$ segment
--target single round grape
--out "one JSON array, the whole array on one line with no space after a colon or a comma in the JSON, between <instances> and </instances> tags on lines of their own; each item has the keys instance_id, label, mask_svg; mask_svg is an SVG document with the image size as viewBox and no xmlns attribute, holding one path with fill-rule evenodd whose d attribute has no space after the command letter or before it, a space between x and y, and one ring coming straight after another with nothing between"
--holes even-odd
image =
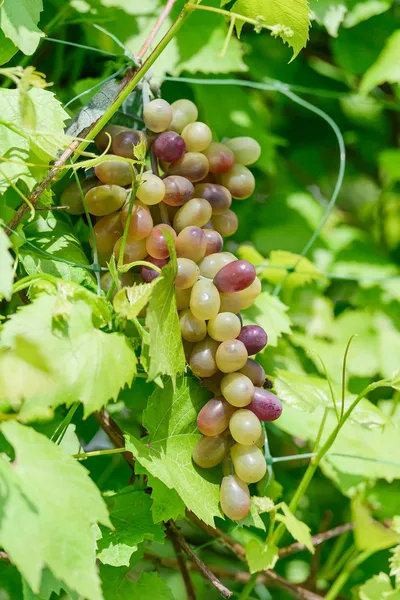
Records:
<instances>
[{"instance_id":1,"label":"single round grape","mask_svg":"<svg viewBox=\"0 0 400 600\"><path fill-rule=\"evenodd\" d=\"M231 263L237 260L233 254L229 252L222 252L220 253L215 253L208 256L201 262L200 267L200 274L204 277L211 279L213 279L220 269L227 264Z\"/></svg>"},{"instance_id":2,"label":"single round grape","mask_svg":"<svg viewBox=\"0 0 400 600\"><path fill-rule=\"evenodd\" d=\"M247 376L252 382L255 386L262 387L264 383L265 379L265 372L262 366L253 359L248 359L244 367L239 372Z\"/></svg>"},{"instance_id":3,"label":"single round grape","mask_svg":"<svg viewBox=\"0 0 400 600\"><path fill-rule=\"evenodd\" d=\"M237 260L221 268L215 276L213 281L218 290L225 293L238 292L247 288L252 284L256 277L256 270L252 264L245 260Z\"/></svg>"},{"instance_id":4,"label":"single round grape","mask_svg":"<svg viewBox=\"0 0 400 600\"><path fill-rule=\"evenodd\" d=\"M261 283L258 277L256 277L252 284L244 290L237 292L240 297L241 301L241 309L243 310L253 305L256 299L261 292L262 288Z\"/></svg>"},{"instance_id":5,"label":"single round grape","mask_svg":"<svg viewBox=\"0 0 400 600\"><path fill-rule=\"evenodd\" d=\"M90 189L85 195L85 199L89 213L96 216L103 216L119 210L125 202L127 195L126 190L122 187L115 185L100 185Z\"/></svg>"},{"instance_id":6,"label":"single round grape","mask_svg":"<svg viewBox=\"0 0 400 600\"><path fill-rule=\"evenodd\" d=\"M210 377L204 378L201 379L201 385L210 391L213 392L215 396L217 396L221 395L221 390L220 386L222 378L223 378L224 374L220 372L217 372L216 374Z\"/></svg>"},{"instance_id":7,"label":"single round grape","mask_svg":"<svg viewBox=\"0 0 400 600\"><path fill-rule=\"evenodd\" d=\"M175 288L176 302L177 310L180 311L189 307L190 303L191 289L192 288L182 289Z\"/></svg>"},{"instance_id":8,"label":"single round grape","mask_svg":"<svg viewBox=\"0 0 400 600\"><path fill-rule=\"evenodd\" d=\"M226 475L228 476L223 477L220 490L220 502L223 513L229 518L233 520L241 520L248 514L251 505L249 489L246 483L240 480L238 476L233 474Z\"/></svg>"},{"instance_id":9,"label":"single round grape","mask_svg":"<svg viewBox=\"0 0 400 600\"><path fill-rule=\"evenodd\" d=\"M231 456L236 474L243 481L247 483L255 483L261 480L264 476L266 472L266 462L263 454L259 448L255 445L249 446L245 446L238 443L231 447Z\"/></svg>"},{"instance_id":10,"label":"single round grape","mask_svg":"<svg viewBox=\"0 0 400 600\"><path fill-rule=\"evenodd\" d=\"M252 411L244 408L241 408L234 413L231 418L229 424L229 428L232 436L235 441L243 445L254 445L260 438L262 431L262 427L260 421Z\"/></svg>"},{"instance_id":11,"label":"single round grape","mask_svg":"<svg viewBox=\"0 0 400 600\"><path fill-rule=\"evenodd\" d=\"M231 405L222 397L217 397L208 401L199 412L197 418L197 424L198 428L203 435L210 436L214 436L220 434L228 427L231 418L236 409ZM251 414L253 418L257 418L252 412Z\"/></svg>"},{"instance_id":12,"label":"single round grape","mask_svg":"<svg viewBox=\"0 0 400 600\"><path fill-rule=\"evenodd\" d=\"M205 436L203 437L197 442L192 451L192 457L194 462L201 468L211 468L217 465L229 454L229 450L232 444L232 439L228 430L219 435L211 437Z\"/></svg>"},{"instance_id":13,"label":"single round grape","mask_svg":"<svg viewBox=\"0 0 400 600\"><path fill-rule=\"evenodd\" d=\"M112 184L122 186L126 186L132 183L136 171L126 162L122 161L105 161L95 166L94 170L96 175L101 182L105 184Z\"/></svg>"},{"instance_id":14,"label":"single round grape","mask_svg":"<svg viewBox=\"0 0 400 600\"><path fill-rule=\"evenodd\" d=\"M193 314L189 308L187 308L180 312L179 316L180 328L182 338L190 342L199 342L203 340L206 336L207 332L207 326L205 321L196 318Z\"/></svg>"},{"instance_id":15,"label":"single round grape","mask_svg":"<svg viewBox=\"0 0 400 600\"><path fill-rule=\"evenodd\" d=\"M220 312L230 312L238 314L242 307L242 302L239 293L220 293L220 299L221 303L220 308Z\"/></svg>"},{"instance_id":16,"label":"single round grape","mask_svg":"<svg viewBox=\"0 0 400 600\"><path fill-rule=\"evenodd\" d=\"M282 404L277 396L268 390L256 386L252 401L247 408L253 412L261 421L270 422L279 418L282 412Z\"/></svg>"},{"instance_id":17,"label":"single round grape","mask_svg":"<svg viewBox=\"0 0 400 600\"><path fill-rule=\"evenodd\" d=\"M141 269L141 276L143 280L147 283L149 283L161 275L155 270L150 267L142 266ZM148 262L153 264L161 269L168 264L168 259L157 259L152 257L148 255L144 260Z\"/></svg>"},{"instance_id":18,"label":"single round grape","mask_svg":"<svg viewBox=\"0 0 400 600\"><path fill-rule=\"evenodd\" d=\"M208 256L212 254L221 252L223 245L223 241L222 237L219 233L212 229L204 229L204 233L207 241L206 256Z\"/></svg>"},{"instance_id":19,"label":"single round grape","mask_svg":"<svg viewBox=\"0 0 400 600\"><path fill-rule=\"evenodd\" d=\"M260 436L256 442L255 443L255 444L258 448L263 449L264 447L265 441L266 439L264 430L262 427L262 431Z\"/></svg>"},{"instance_id":20,"label":"single round grape","mask_svg":"<svg viewBox=\"0 0 400 600\"><path fill-rule=\"evenodd\" d=\"M220 233L222 237L228 237L232 235L237 232L238 226L238 219L236 214L231 210L227 210L224 214L218 215L213 215L211 221L213 228Z\"/></svg>"},{"instance_id":21,"label":"single round grape","mask_svg":"<svg viewBox=\"0 0 400 600\"><path fill-rule=\"evenodd\" d=\"M123 229L119 211L105 216L98 220L94 227L94 232L96 241L96 245L98 253L99 263L103 265L109 260L113 252L114 245L123 234ZM92 240L90 236L90 243L92 247Z\"/></svg>"},{"instance_id":22,"label":"single round grape","mask_svg":"<svg viewBox=\"0 0 400 600\"><path fill-rule=\"evenodd\" d=\"M207 244L203 230L195 226L191 226L183 229L177 237L176 244L176 250L177 256L187 258L197 263L203 259L205 255Z\"/></svg>"},{"instance_id":23,"label":"single round grape","mask_svg":"<svg viewBox=\"0 0 400 600\"><path fill-rule=\"evenodd\" d=\"M185 154L186 146L182 137L173 131L166 131L158 136L153 145L154 155L160 160L171 163L177 161Z\"/></svg>"},{"instance_id":24,"label":"single round grape","mask_svg":"<svg viewBox=\"0 0 400 600\"><path fill-rule=\"evenodd\" d=\"M208 334L215 340L220 342L236 338L241 329L240 319L235 314L228 312L221 312L213 318L209 320L208 327Z\"/></svg>"},{"instance_id":25,"label":"single round grape","mask_svg":"<svg viewBox=\"0 0 400 600\"><path fill-rule=\"evenodd\" d=\"M212 208L212 215L220 215L226 212L230 208L232 201L232 197L229 191L224 186L213 183L198 183L195 187L195 192L196 197L204 198L209 202Z\"/></svg>"},{"instance_id":26,"label":"single round grape","mask_svg":"<svg viewBox=\"0 0 400 600\"><path fill-rule=\"evenodd\" d=\"M205 279L200 279L193 285L190 302L190 306L193 313L197 318L205 320L211 319L217 315L220 307L220 300L218 292L213 283Z\"/></svg>"},{"instance_id":27,"label":"single round grape","mask_svg":"<svg viewBox=\"0 0 400 600\"><path fill-rule=\"evenodd\" d=\"M111 138L111 144L113 139L122 132L131 131L129 128L123 126L113 125L108 125L103 128L95 138L95 143L98 149L102 152L106 150L109 145L110 141L108 134ZM117 154L116 152L113 153Z\"/></svg>"},{"instance_id":28,"label":"single round grape","mask_svg":"<svg viewBox=\"0 0 400 600\"><path fill-rule=\"evenodd\" d=\"M178 210L174 218L173 224L177 234L185 228L191 225L201 227L211 218L211 207L207 200L200 198L192 198Z\"/></svg>"},{"instance_id":29,"label":"single round grape","mask_svg":"<svg viewBox=\"0 0 400 600\"><path fill-rule=\"evenodd\" d=\"M126 240L124 251L123 264L128 264L140 260L144 260L147 255L146 246L146 240L136 240L132 239L128 236ZM122 240L122 236L116 243L114 247L114 254L117 262L118 262Z\"/></svg>"},{"instance_id":30,"label":"single round grape","mask_svg":"<svg viewBox=\"0 0 400 600\"><path fill-rule=\"evenodd\" d=\"M177 175L182 176L188 179L192 182L197 182L203 179L207 175L209 168L208 161L204 154L193 152L188 152L179 160L170 164L167 171L168 176Z\"/></svg>"},{"instance_id":31,"label":"single round grape","mask_svg":"<svg viewBox=\"0 0 400 600\"><path fill-rule=\"evenodd\" d=\"M241 328L240 334L236 338L243 342L246 348L249 355L253 355L262 351L266 347L268 338L266 333L262 327L255 325L247 325Z\"/></svg>"},{"instance_id":32,"label":"single round grape","mask_svg":"<svg viewBox=\"0 0 400 600\"><path fill-rule=\"evenodd\" d=\"M197 108L195 104L189 100L185 99L181 99L172 103L171 108L172 106L173 115L171 123L169 125L169 129L174 131L180 134L183 130L188 124L196 121L198 116L198 112Z\"/></svg>"},{"instance_id":33,"label":"single round grape","mask_svg":"<svg viewBox=\"0 0 400 600\"><path fill-rule=\"evenodd\" d=\"M84 214L85 211L82 200L82 192L84 196L92 188L98 184L97 178L92 177L80 182L80 186L75 182L72 183L63 190L60 200L62 206L68 206L66 212L72 215L77 215Z\"/></svg>"},{"instance_id":34,"label":"single round grape","mask_svg":"<svg viewBox=\"0 0 400 600\"><path fill-rule=\"evenodd\" d=\"M136 200L132 208L131 216L129 225L128 234L132 239L137 239L137 240L145 238L149 236L153 228L153 220L151 214L146 205L144 205ZM129 203L126 203L121 212L121 220L124 227L125 225L129 210Z\"/></svg>"},{"instance_id":35,"label":"single round grape","mask_svg":"<svg viewBox=\"0 0 400 600\"><path fill-rule=\"evenodd\" d=\"M248 356L247 351L243 343L235 339L222 342L219 346L216 355L216 361L218 369L225 373L230 373L241 369L246 363Z\"/></svg>"},{"instance_id":36,"label":"single round grape","mask_svg":"<svg viewBox=\"0 0 400 600\"><path fill-rule=\"evenodd\" d=\"M232 168L221 176L221 182L230 192L235 199L245 199L251 196L255 188L255 179L253 174L247 167L240 164L234 164Z\"/></svg>"},{"instance_id":37,"label":"single round grape","mask_svg":"<svg viewBox=\"0 0 400 600\"><path fill-rule=\"evenodd\" d=\"M200 377L210 377L218 371L215 359L216 352L219 344L207 336L205 339L199 342L194 345L190 358L189 364L194 374Z\"/></svg>"},{"instance_id":38,"label":"single round grape","mask_svg":"<svg viewBox=\"0 0 400 600\"><path fill-rule=\"evenodd\" d=\"M193 197L194 193L194 186L187 178L177 175L173 175L164 178L163 180L165 187L165 195L163 199L163 202L171 206L178 207L183 205Z\"/></svg>"},{"instance_id":39,"label":"single round grape","mask_svg":"<svg viewBox=\"0 0 400 600\"><path fill-rule=\"evenodd\" d=\"M162 99L155 99L144 106L143 111L143 117L147 128L156 133L160 133L166 130L170 126L173 116L173 109L169 103Z\"/></svg>"},{"instance_id":40,"label":"single round grape","mask_svg":"<svg viewBox=\"0 0 400 600\"><path fill-rule=\"evenodd\" d=\"M209 171L215 174L219 174L228 172L233 167L234 163L234 155L232 151L224 144L215 142L211 142L208 148L204 151L204 155L207 157L209 164Z\"/></svg>"},{"instance_id":41,"label":"single round grape","mask_svg":"<svg viewBox=\"0 0 400 600\"><path fill-rule=\"evenodd\" d=\"M150 172L143 173L141 182L137 190L136 195L138 199L142 202L147 205L153 205L157 204L162 201L165 195L165 185L163 181L158 177Z\"/></svg>"},{"instance_id":42,"label":"single round grape","mask_svg":"<svg viewBox=\"0 0 400 600\"><path fill-rule=\"evenodd\" d=\"M212 133L210 128L205 123L201 122L193 122L186 125L182 131L182 137L186 144L186 148L188 152L201 152L205 150L210 144L212 140Z\"/></svg>"},{"instance_id":43,"label":"single round grape","mask_svg":"<svg viewBox=\"0 0 400 600\"><path fill-rule=\"evenodd\" d=\"M119 133L113 138L112 143L112 147L113 153L119 156L133 159L138 158L135 153L135 146L142 142L146 144L147 148L147 142L146 137L143 132L135 130L127 130Z\"/></svg>"},{"instance_id":44,"label":"single round grape","mask_svg":"<svg viewBox=\"0 0 400 600\"><path fill-rule=\"evenodd\" d=\"M176 234L173 228L166 224L160 224L155 226L147 239L146 243L147 253L151 256L158 259L164 259L169 257L170 253L167 242L166 238L163 232L168 232L172 235L173 239L176 239Z\"/></svg>"},{"instance_id":45,"label":"single round grape","mask_svg":"<svg viewBox=\"0 0 400 600\"><path fill-rule=\"evenodd\" d=\"M221 390L222 394L229 403L236 407L242 408L250 404L254 395L254 386L250 379L241 373L236 372L225 375L221 381Z\"/></svg>"},{"instance_id":46,"label":"single round grape","mask_svg":"<svg viewBox=\"0 0 400 600\"><path fill-rule=\"evenodd\" d=\"M178 272L175 281L174 280L175 287L182 289L191 288L195 284L198 279L200 272L198 265L191 260L186 258L181 257L177 259Z\"/></svg>"},{"instance_id":47,"label":"single round grape","mask_svg":"<svg viewBox=\"0 0 400 600\"><path fill-rule=\"evenodd\" d=\"M246 166L255 163L259 158L261 154L261 146L255 139L247 136L242 136L240 137L236 137L224 142L226 145L234 153L235 162Z\"/></svg>"}]
</instances>

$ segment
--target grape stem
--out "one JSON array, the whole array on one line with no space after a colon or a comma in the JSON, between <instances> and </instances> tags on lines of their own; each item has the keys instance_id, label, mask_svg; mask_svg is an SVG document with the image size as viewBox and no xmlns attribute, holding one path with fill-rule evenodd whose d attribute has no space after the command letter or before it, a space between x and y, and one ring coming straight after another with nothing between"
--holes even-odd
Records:
<instances>
[{"instance_id":1,"label":"grape stem","mask_svg":"<svg viewBox=\"0 0 400 600\"><path fill-rule=\"evenodd\" d=\"M125 441L123 433L117 423L116 423L105 409L94 413L94 417L100 426L108 436L115 447L121 449L125 447ZM123 452L123 456L125 460L128 464L132 470L132 477L134 477L134 468L135 462L131 453L127 451Z\"/></svg>"},{"instance_id":2,"label":"grape stem","mask_svg":"<svg viewBox=\"0 0 400 600\"><path fill-rule=\"evenodd\" d=\"M186 590L187 600L196 600L196 594L192 580L190 574L188 565L182 553L182 550L177 537L176 538L175 531L171 528L167 528L167 534L173 546L176 557L176 563L178 566L182 576L185 586Z\"/></svg>"}]
</instances>

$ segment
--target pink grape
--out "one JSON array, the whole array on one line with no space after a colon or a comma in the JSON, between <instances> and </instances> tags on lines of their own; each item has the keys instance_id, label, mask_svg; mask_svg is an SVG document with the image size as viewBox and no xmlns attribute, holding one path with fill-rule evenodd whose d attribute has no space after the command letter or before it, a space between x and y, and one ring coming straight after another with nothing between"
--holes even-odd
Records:
<instances>
[{"instance_id":1,"label":"pink grape","mask_svg":"<svg viewBox=\"0 0 400 600\"><path fill-rule=\"evenodd\" d=\"M170 206L178 207L181 206L190 200L194 194L194 186L188 179L179 175L171 175L163 179L165 187L165 195L163 199L163 202Z\"/></svg>"},{"instance_id":2,"label":"pink grape","mask_svg":"<svg viewBox=\"0 0 400 600\"><path fill-rule=\"evenodd\" d=\"M241 328L241 332L236 338L243 342L247 350L249 355L254 355L263 350L267 344L268 338L266 333L262 327L255 325L247 325Z\"/></svg>"},{"instance_id":3,"label":"pink grape","mask_svg":"<svg viewBox=\"0 0 400 600\"><path fill-rule=\"evenodd\" d=\"M214 278L214 284L220 292L227 293L242 291L252 284L256 277L256 271L253 265L247 261L243 260L237 260L222 267L218 272Z\"/></svg>"},{"instance_id":4,"label":"pink grape","mask_svg":"<svg viewBox=\"0 0 400 600\"><path fill-rule=\"evenodd\" d=\"M141 271L141 277L146 283L150 283L151 281L159 276L159 274L157 271L146 266L142 266ZM168 259L159 259L148 256L144 259L148 262L153 264L161 269L168 264Z\"/></svg>"},{"instance_id":5,"label":"pink grape","mask_svg":"<svg viewBox=\"0 0 400 600\"><path fill-rule=\"evenodd\" d=\"M221 235L216 231L212 229L203 228L204 234L206 238L207 244L206 253L206 257L212 254L221 252L223 245L223 239Z\"/></svg>"},{"instance_id":6,"label":"pink grape","mask_svg":"<svg viewBox=\"0 0 400 600\"><path fill-rule=\"evenodd\" d=\"M204 151L204 155L207 157L209 164L209 170L211 173L218 174L228 172L233 166L235 161L233 152L224 144L215 142L211 142L208 148Z\"/></svg>"},{"instance_id":7,"label":"pink grape","mask_svg":"<svg viewBox=\"0 0 400 600\"><path fill-rule=\"evenodd\" d=\"M170 253L168 246L167 241L162 231L167 231L171 234L174 239L176 239L176 233L172 227L165 224L161 224L154 227L150 235L147 239L146 244L147 253L151 256L158 259L164 259L168 257Z\"/></svg>"},{"instance_id":8,"label":"pink grape","mask_svg":"<svg viewBox=\"0 0 400 600\"><path fill-rule=\"evenodd\" d=\"M239 371L248 377L252 382L254 386L263 387L266 377L265 376L265 371L261 365L252 359L248 359L244 367Z\"/></svg>"},{"instance_id":9,"label":"pink grape","mask_svg":"<svg viewBox=\"0 0 400 600\"><path fill-rule=\"evenodd\" d=\"M207 402L200 411L197 418L197 425L200 431L203 435L212 436L218 435L224 431L228 427L230 419L235 411L236 409L231 405L221 396L212 399Z\"/></svg>"},{"instance_id":10,"label":"pink grape","mask_svg":"<svg viewBox=\"0 0 400 600\"><path fill-rule=\"evenodd\" d=\"M232 201L232 197L228 189L221 185L213 183L200 183L195 186L195 192L196 197L205 198L211 205L213 215L220 215L226 212L230 208Z\"/></svg>"},{"instance_id":11,"label":"pink grape","mask_svg":"<svg viewBox=\"0 0 400 600\"><path fill-rule=\"evenodd\" d=\"M174 131L169 131L162 133L158 136L153 145L154 154L162 161L167 162L176 162L185 154L186 146L182 137Z\"/></svg>"},{"instance_id":12,"label":"pink grape","mask_svg":"<svg viewBox=\"0 0 400 600\"><path fill-rule=\"evenodd\" d=\"M246 408L252 411L261 421L270 422L279 418L282 412L282 405L279 399L276 395L269 391L259 387L255 387L255 390L253 398L250 404Z\"/></svg>"}]
</instances>

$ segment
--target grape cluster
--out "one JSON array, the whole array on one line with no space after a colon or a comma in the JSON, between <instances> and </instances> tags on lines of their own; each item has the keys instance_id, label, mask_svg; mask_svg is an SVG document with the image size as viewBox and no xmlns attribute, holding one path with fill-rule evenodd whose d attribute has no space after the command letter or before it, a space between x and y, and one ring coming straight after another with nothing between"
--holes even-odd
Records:
<instances>
[{"instance_id":1,"label":"grape cluster","mask_svg":"<svg viewBox=\"0 0 400 600\"><path fill-rule=\"evenodd\" d=\"M267 333L257 325L243 325L240 311L251 306L261 291L261 285L253 265L222 250L224 238L237 231L238 220L231 208L232 198L243 200L252 195L255 185L254 176L247 167L260 157L260 145L251 137L237 137L221 143L213 141L211 129L198 119L197 107L185 98L170 104L162 99L154 99L143 108L145 132L112 125L106 127L95 140L101 152L107 148L110 135L113 158L95 166L95 175L82 183L88 212L97 218L94 229L100 265L106 264L112 255L119 259L123 231L129 212L128 198L136 174L127 162L118 161L116 157L135 158L135 147L141 142L145 143L151 155L152 170L144 171L134 201L123 258L123 264L143 260L162 269L169 261L169 250L164 232L168 230L175 242L178 270L175 282L177 308L186 357L192 371L214 395L199 412L197 422L202 437L193 449L193 460L199 468L212 468L222 462L224 476L221 484L220 499L222 510L230 519L243 519L251 508L248 484L260 481L266 472L266 463L262 449L265 441L261 421L273 421L280 416L282 409L279 399L265 387L265 371L252 357L267 346ZM61 200L73 215L84 213L79 187L73 183L64 192ZM160 274L149 266L142 266L140 274L143 281L150 282ZM122 277L121 285L129 285L135 276L130 271ZM110 286L110 277L102 275L104 290Z\"/></svg>"}]
</instances>

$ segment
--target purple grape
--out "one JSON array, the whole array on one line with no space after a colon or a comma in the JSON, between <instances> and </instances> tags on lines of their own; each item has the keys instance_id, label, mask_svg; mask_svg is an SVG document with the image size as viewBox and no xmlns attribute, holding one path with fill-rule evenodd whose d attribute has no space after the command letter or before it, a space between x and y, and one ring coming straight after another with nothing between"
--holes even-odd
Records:
<instances>
[{"instance_id":1,"label":"purple grape","mask_svg":"<svg viewBox=\"0 0 400 600\"><path fill-rule=\"evenodd\" d=\"M253 398L250 404L245 407L252 411L261 421L270 422L279 418L282 412L282 404L277 396L271 392L259 387L255 387L255 390Z\"/></svg>"},{"instance_id":2,"label":"purple grape","mask_svg":"<svg viewBox=\"0 0 400 600\"><path fill-rule=\"evenodd\" d=\"M170 163L178 161L185 153L186 147L184 140L180 135L173 131L167 131L158 136L153 145L154 154L162 161Z\"/></svg>"},{"instance_id":3,"label":"purple grape","mask_svg":"<svg viewBox=\"0 0 400 600\"><path fill-rule=\"evenodd\" d=\"M238 260L228 264L221 268L214 278L214 284L220 292L226 293L231 292L238 292L244 290L252 284L256 277L256 271L253 265L247 261L243 260Z\"/></svg>"},{"instance_id":4,"label":"purple grape","mask_svg":"<svg viewBox=\"0 0 400 600\"><path fill-rule=\"evenodd\" d=\"M142 266L141 271L141 276L143 280L147 283L149 283L153 280L159 276L159 274L157 271L146 266ZM155 265L162 269L168 263L168 259L157 259L150 256L147 256L145 260L150 263Z\"/></svg>"},{"instance_id":5,"label":"purple grape","mask_svg":"<svg viewBox=\"0 0 400 600\"><path fill-rule=\"evenodd\" d=\"M240 333L236 338L242 341L246 348L249 356L254 355L261 351L267 344L268 338L266 333L262 327L255 325L247 325L242 328Z\"/></svg>"},{"instance_id":6,"label":"purple grape","mask_svg":"<svg viewBox=\"0 0 400 600\"><path fill-rule=\"evenodd\" d=\"M248 359L245 366L239 372L249 377L249 378L255 386L261 387L264 386L266 379L264 370L262 366L253 359ZM271 387L273 387L271 381Z\"/></svg>"},{"instance_id":7,"label":"purple grape","mask_svg":"<svg viewBox=\"0 0 400 600\"><path fill-rule=\"evenodd\" d=\"M228 189L221 185L213 183L200 183L195 186L195 196L206 199L212 205L212 211L214 215L220 215L226 212L230 208L232 201L232 197Z\"/></svg>"},{"instance_id":8,"label":"purple grape","mask_svg":"<svg viewBox=\"0 0 400 600\"><path fill-rule=\"evenodd\" d=\"M206 256L211 254L218 253L222 250L223 244L223 239L221 235L216 231L212 229L207 228L203 228L205 236L206 236L207 244Z\"/></svg>"}]
</instances>

